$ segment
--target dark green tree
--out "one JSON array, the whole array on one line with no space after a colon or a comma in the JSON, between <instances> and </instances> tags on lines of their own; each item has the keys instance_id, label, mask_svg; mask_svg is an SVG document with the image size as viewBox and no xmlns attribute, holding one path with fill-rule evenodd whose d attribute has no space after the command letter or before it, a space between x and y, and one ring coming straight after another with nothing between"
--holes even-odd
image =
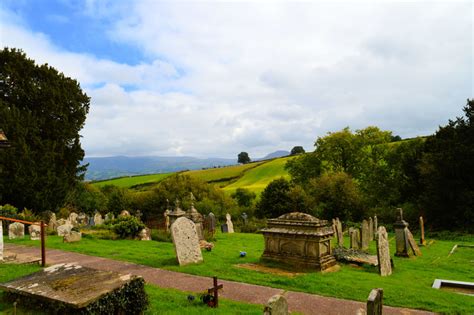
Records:
<instances>
[{"instance_id":1,"label":"dark green tree","mask_svg":"<svg viewBox=\"0 0 474 315\"><path fill-rule=\"evenodd\" d=\"M11 143L11 147L0 151L0 203L10 203L19 208L27 207L38 212L45 210L54 210L62 205L66 196L83 177L86 167L79 165L85 154L81 147L79 131L83 128L89 108L90 99L81 89L77 81L67 77L48 65L37 65L20 50L5 48L0 53L0 125Z\"/></svg>"},{"instance_id":2,"label":"dark green tree","mask_svg":"<svg viewBox=\"0 0 474 315\"><path fill-rule=\"evenodd\" d=\"M249 207L252 205L253 201L256 197L255 193L245 188L237 188L235 192L231 194L231 197L236 200L238 205L241 207Z\"/></svg>"},{"instance_id":3,"label":"dark green tree","mask_svg":"<svg viewBox=\"0 0 474 315\"><path fill-rule=\"evenodd\" d=\"M250 163L251 161L251 160L247 152L242 152L238 154L238 163L245 164Z\"/></svg>"},{"instance_id":4,"label":"dark green tree","mask_svg":"<svg viewBox=\"0 0 474 315\"><path fill-rule=\"evenodd\" d=\"M474 100L468 100L466 105L463 109L466 117L458 117L455 121L450 120L447 126L440 127L436 134L426 140L425 151L420 167L424 189L421 200L427 216L427 223L439 228L454 230L466 229L464 230L474 231L474 113Z\"/></svg>"},{"instance_id":5,"label":"dark green tree","mask_svg":"<svg viewBox=\"0 0 474 315\"><path fill-rule=\"evenodd\" d=\"M294 155L301 154L305 153L305 151L303 147L301 146L296 146L292 148L290 155Z\"/></svg>"},{"instance_id":6,"label":"dark green tree","mask_svg":"<svg viewBox=\"0 0 474 315\"><path fill-rule=\"evenodd\" d=\"M298 184L305 184L312 178L314 178L320 175L322 171L322 165L321 160L316 153L312 152L288 160L285 166L292 178L292 181Z\"/></svg>"},{"instance_id":7,"label":"dark green tree","mask_svg":"<svg viewBox=\"0 0 474 315\"><path fill-rule=\"evenodd\" d=\"M259 201L257 204L255 213L257 217L262 218L274 218L286 213L296 211L298 210L292 208L294 204L292 199L290 196L291 187L290 182L283 178L279 178L272 181L268 185L262 193Z\"/></svg>"}]
</instances>

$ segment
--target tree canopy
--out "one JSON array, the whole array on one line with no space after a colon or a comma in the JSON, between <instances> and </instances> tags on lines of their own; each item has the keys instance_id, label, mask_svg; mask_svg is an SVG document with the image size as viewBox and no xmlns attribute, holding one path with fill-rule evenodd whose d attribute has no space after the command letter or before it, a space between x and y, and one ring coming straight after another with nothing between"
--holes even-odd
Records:
<instances>
[{"instance_id":1,"label":"tree canopy","mask_svg":"<svg viewBox=\"0 0 474 315\"><path fill-rule=\"evenodd\" d=\"M291 151L290 154L290 155L294 155L301 154L305 153L305 151L303 147L301 146L294 146Z\"/></svg>"},{"instance_id":2,"label":"tree canopy","mask_svg":"<svg viewBox=\"0 0 474 315\"><path fill-rule=\"evenodd\" d=\"M238 154L238 163L245 164L250 163L251 161L251 160L247 152L242 152Z\"/></svg>"},{"instance_id":3,"label":"tree canopy","mask_svg":"<svg viewBox=\"0 0 474 315\"><path fill-rule=\"evenodd\" d=\"M27 207L39 211L57 209L64 201L66 196L83 177L86 167L79 165L85 154L81 147L79 131L83 128L88 111L90 99L81 89L79 83L46 64L38 66L20 50L5 48L0 53L0 126L8 137L11 147L0 151L0 203L10 203L19 208Z\"/></svg>"}]
</instances>

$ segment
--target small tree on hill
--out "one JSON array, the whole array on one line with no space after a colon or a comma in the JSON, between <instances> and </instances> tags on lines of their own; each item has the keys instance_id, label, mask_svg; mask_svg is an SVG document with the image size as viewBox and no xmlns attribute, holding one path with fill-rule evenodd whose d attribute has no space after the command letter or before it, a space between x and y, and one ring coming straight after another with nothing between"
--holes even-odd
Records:
<instances>
[{"instance_id":1,"label":"small tree on hill","mask_svg":"<svg viewBox=\"0 0 474 315\"><path fill-rule=\"evenodd\" d=\"M305 153L305 151L303 147L301 146L296 146L294 147L293 147L290 154L293 155L301 154Z\"/></svg>"},{"instance_id":2,"label":"small tree on hill","mask_svg":"<svg viewBox=\"0 0 474 315\"><path fill-rule=\"evenodd\" d=\"M238 154L238 163L245 164L249 163L250 161L251 163L251 160L247 152L242 152Z\"/></svg>"}]
</instances>

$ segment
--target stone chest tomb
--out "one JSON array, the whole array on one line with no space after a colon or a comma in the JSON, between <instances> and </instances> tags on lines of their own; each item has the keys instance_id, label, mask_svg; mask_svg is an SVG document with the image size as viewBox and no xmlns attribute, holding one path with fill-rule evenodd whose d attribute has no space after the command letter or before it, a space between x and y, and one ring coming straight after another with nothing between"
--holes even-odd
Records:
<instances>
[{"instance_id":1,"label":"stone chest tomb","mask_svg":"<svg viewBox=\"0 0 474 315\"><path fill-rule=\"evenodd\" d=\"M301 268L314 269L322 271L335 265L336 261L331 251L330 241L334 233L332 226L328 224L328 221L319 219L307 214L299 212L292 212L281 216L275 219L268 219L268 227L261 230L264 236L265 244L265 249L262 258L280 262Z\"/></svg>"}]
</instances>

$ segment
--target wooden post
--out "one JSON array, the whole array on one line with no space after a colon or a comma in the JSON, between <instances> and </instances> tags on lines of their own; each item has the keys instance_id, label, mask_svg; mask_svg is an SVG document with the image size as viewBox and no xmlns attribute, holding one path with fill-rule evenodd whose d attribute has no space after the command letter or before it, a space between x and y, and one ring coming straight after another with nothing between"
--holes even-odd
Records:
<instances>
[{"instance_id":1,"label":"wooden post","mask_svg":"<svg viewBox=\"0 0 474 315\"><path fill-rule=\"evenodd\" d=\"M214 300L213 301L213 305L209 305L212 307L218 308L218 290L223 288L223 286L222 284L218 285L217 282L217 278L215 275L213 278L213 287L208 289L208 294L213 293Z\"/></svg>"},{"instance_id":2,"label":"wooden post","mask_svg":"<svg viewBox=\"0 0 474 315\"><path fill-rule=\"evenodd\" d=\"M40 229L41 235L41 266L44 267L45 267L46 263L45 242L45 226L44 221L41 221Z\"/></svg>"}]
</instances>

